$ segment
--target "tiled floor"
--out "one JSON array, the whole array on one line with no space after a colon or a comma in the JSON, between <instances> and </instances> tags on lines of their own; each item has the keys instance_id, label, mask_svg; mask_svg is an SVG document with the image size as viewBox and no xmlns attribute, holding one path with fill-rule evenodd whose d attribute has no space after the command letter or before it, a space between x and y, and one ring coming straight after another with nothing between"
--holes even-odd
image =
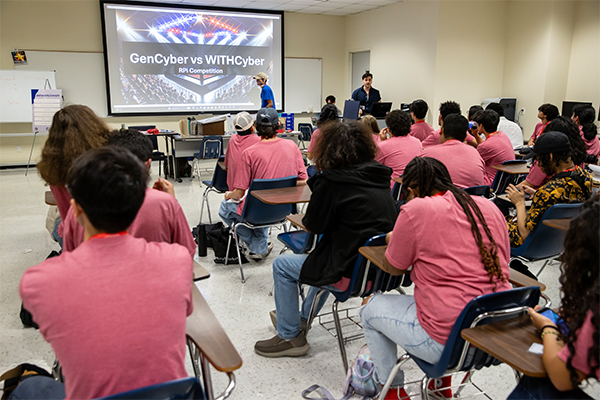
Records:
<instances>
[{"instance_id":1,"label":"tiled floor","mask_svg":"<svg viewBox=\"0 0 600 400\"><path fill-rule=\"evenodd\" d=\"M255 341L269 338L276 333L267 314L274 308L273 297L268 295L272 285L271 264L282 248L276 239L278 231L274 230L271 235L276 248L264 262L245 264L247 283L241 284L238 265L217 265L212 260L212 250L209 249L209 256L196 259L211 273L211 277L197 285L225 329L243 359L243 366L236 373L237 385L230 399L301 399L301 391L314 384L320 384L330 390L335 397L341 397L345 373L342 368L337 342L320 325L313 328L308 337L312 349L307 356L298 358L266 359L255 354L253 348ZM30 170L26 178L23 170L5 170L0 172L0 314L0 373L22 362L31 362L49 369L54 359L52 349L36 330L23 328L18 316L20 304L18 285L21 276L26 269L44 260L49 253L59 248L44 227L48 206L44 204L44 193L47 189L35 170ZM514 375L509 367L502 365L476 373L473 380L494 399L505 399L515 385ZM182 183L175 183L176 196L185 212L191 227L199 222L201 190L197 179L184 178ZM553 264L543 272L541 279L548 287L546 292L556 305L559 301L558 280L558 264ZM216 393L225 388L226 378L214 370L213 379ZM211 193L210 198L213 220L218 219L217 212L221 196ZM352 358L364 342L363 338L348 344L348 357ZM416 380L422 376L418 368L413 364L408 367L407 380ZM215 162L209 162L204 165L210 172L203 172L203 179L210 179ZM595 397L600 397L600 391L596 385L592 390ZM348 301L352 306L359 306L357 301ZM158 166L153 165L155 179ZM191 374L191 363L187 367ZM409 391L417 390L414 385Z\"/></svg>"}]
</instances>

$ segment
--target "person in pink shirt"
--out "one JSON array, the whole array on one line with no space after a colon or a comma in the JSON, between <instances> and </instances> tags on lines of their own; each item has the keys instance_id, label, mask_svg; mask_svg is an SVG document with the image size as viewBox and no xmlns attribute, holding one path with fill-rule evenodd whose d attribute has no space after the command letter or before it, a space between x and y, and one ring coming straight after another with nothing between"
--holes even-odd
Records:
<instances>
[{"instance_id":1,"label":"person in pink shirt","mask_svg":"<svg viewBox=\"0 0 600 400\"><path fill-rule=\"evenodd\" d=\"M430 136L434 131L433 127L425 122L424 119L426 116L428 109L428 104L424 100L420 99L412 102L410 106L410 112L414 123L411 127L410 135L417 138L422 142Z\"/></svg>"},{"instance_id":2,"label":"person in pink shirt","mask_svg":"<svg viewBox=\"0 0 600 400\"><path fill-rule=\"evenodd\" d=\"M317 149L317 145L321 134L321 128L326 124L332 121L339 121L339 111L337 107L333 104L327 103L329 104L324 105L317 121L317 128L312 134L308 149L307 150L307 158L312 161L315 157L315 153Z\"/></svg>"},{"instance_id":3,"label":"person in pink shirt","mask_svg":"<svg viewBox=\"0 0 600 400\"><path fill-rule=\"evenodd\" d=\"M581 135L586 144L587 152L590 157L589 162L596 163L600 152L600 141L599 143L597 128L595 124L596 115L595 110L592 106L579 104L573 107L573 111L572 120L579 126Z\"/></svg>"},{"instance_id":4,"label":"person in pink shirt","mask_svg":"<svg viewBox=\"0 0 600 400\"><path fill-rule=\"evenodd\" d=\"M442 125L440 139L442 145L429 147L423 150L420 155L422 157L432 157L442 162L447 168L454 185L460 188L464 188L483 185L485 172L485 164L483 160L476 149L463 143L468 127L468 122L466 118L459 114L449 114L444 120Z\"/></svg>"},{"instance_id":5,"label":"person in pink shirt","mask_svg":"<svg viewBox=\"0 0 600 400\"><path fill-rule=\"evenodd\" d=\"M497 171L493 166L501 165L503 162L515 159L515 154L510 140L503 132L497 131L499 116L494 110L484 110L475 114L474 119L478 125L478 135L475 135L475 138L478 143L477 150L484 161L486 166L486 173L483 184L491 187ZM485 135L485 141L481 138L480 134Z\"/></svg>"},{"instance_id":6,"label":"person in pink shirt","mask_svg":"<svg viewBox=\"0 0 600 400\"><path fill-rule=\"evenodd\" d=\"M166 180L160 178L154 183L153 188L147 188L144 201L135 219L128 228L128 232L134 237L143 238L150 242L156 242L177 243L187 248L192 259L196 251L196 244L191 233L189 225L182 209L175 197L173 185ZM114 132L107 144L114 146L125 148L131 152L150 172L152 149L152 145L149 139L143 134L136 130L130 129L122 129ZM84 242L84 229L77 221L74 210L70 209L64 222L64 251L72 251Z\"/></svg>"},{"instance_id":7,"label":"person in pink shirt","mask_svg":"<svg viewBox=\"0 0 600 400\"><path fill-rule=\"evenodd\" d=\"M447 101L440 104L439 110L438 123L441 127L443 123L444 118L448 115L454 113L461 114L461 109L459 104L453 101ZM423 147L426 148L440 144L440 129L432 131L434 132L430 135L424 140L422 142ZM477 147L477 143L472 135L471 136L468 132L466 137L465 142L473 147Z\"/></svg>"},{"instance_id":8,"label":"person in pink shirt","mask_svg":"<svg viewBox=\"0 0 600 400\"><path fill-rule=\"evenodd\" d=\"M271 179L296 175L298 180L297 185L305 185L308 177L300 150L293 141L278 138L276 130L279 124L279 118L277 112L272 108L263 108L258 111L255 124L261 141L245 150L242 154L236 179L233 184L234 190L225 193L225 200L221 203L219 214L225 223L230 226L235 221L240 221L244 206L246 192L253 180L258 179ZM237 231L238 235L247 246L250 252L249 257L258 260L264 259L270 252L273 246L268 244L268 228L250 229L241 225Z\"/></svg>"},{"instance_id":9,"label":"person in pink shirt","mask_svg":"<svg viewBox=\"0 0 600 400\"><path fill-rule=\"evenodd\" d=\"M479 295L512 289L508 281L509 271L510 245L504 217L493 203L481 197L472 197L454 185L446 168L439 160L426 157L419 157L412 160L406 168L403 178L403 191L408 201L402 208L393 230L386 237L387 246L383 269L394 276L404 273L412 266L411 278L415 285L414 295L375 294L360 313L366 339L375 367L374 379L381 385L385 383L397 358L397 345L429 363L437 363L456 319L468 302ZM408 398L403 388L404 377L401 371L396 376L386 399ZM439 232L449 232L461 240L451 240ZM445 386L450 383L448 378L444 380Z\"/></svg>"},{"instance_id":10,"label":"person in pink shirt","mask_svg":"<svg viewBox=\"0 0 600 400\"><path fill-rule=\"evenodd\" d=\"M231 137L228 144L224 162L227 172L227 184L230 190L234 189L233 185L238 172L238 166L242 154L244 150L260 141L260 137L255 134L254 124L254 120L250 114L244 111L237 114L234 119L234 126L237 133Z\"/></svg>"},{"instance_id":11,"label":"person in pink shirt","mask_svg":"<svg viewBox=\"0 0 600 400\"><path fill-rule=\"evenodd\" d=\"M388 126L381 131L381 140L375 160L384 165L393 169L392 177L396 178L402 175L406 166L412 159L420 154L422 150L421 142L416 138L409 135L411 127L411 118L409 114L400 110L394 110L387 114L385 121ZM395 182L391 179L391 189ZM388 132L391 136L388 140L387 136Z\"/></svg>"},{"instance_id":12,"label":"person in pink shirt","mask_svg":"<svg viewBox=\"0 0 600 400\"><path fill-rule=\"evenodd\" d=\"M55 113L49 131L49 135L42 150L40 161L36 164L39 174L49 186L56 200L61 219L55 227L53 238L62 246L63 229L62 222L66 217L70 206L71 197L65 187L67 173L73 161L80 155L93 148L101 147L107 143L111 130L89 107L82 105L68 105Z\"/></svg>"},{"instance_id":13,"label":"person in pink shirt","mask_svg":"<svg viewBox=\"0 0 600 400\"><path fill-rule=\"evenodd\" d=\"M24 380L11 395L15 399L93 399L188 376L185 366L186 345L185 340L186 318L193 310L191 288L193 275L192 260L187 249L177 244L148 242L128 234L126 230L144 201L148 169L127 150L115 147L103 147L88 151L73 162L68 174L67 183L72 196L71 205L77 219L84 227L84 243L75 250L49 259L25 272L20 282L19 291L24 304L32 313L45 340L49 342L66 378L64 384L51 378L35 376Z\"/></svg>"},{"instance_id":14,"label":"person in pink shirt","mask_svg":"<svg viewBox=\"0 0 600 400\"><path fill-rule=\"evenodd\" d=\"M367 115L363 117L359 121L365 125L371 134L374 142L378 145L381 142L380 129L376 118L371 115Z\"/></svg>"},{"instance_id":15,"label":"person in pink shirt","mask_svg":"<svg viewBox=\"0 0 600 400\"><path fill-rule=\"evenodd\" d=\"M570 221L569 229L565 237L564 252L561 256L561 292L560 319L558 323L538 313L539 305L534 309L529 308L529 315L532 323L540 332L543 344L543 365L548 378L534 378L523 375L518 385L507 399L592 399L579 388L583 380L600 380L600 364L598 335L600 331L600 277L599 243L600 199L596 194L582 206L581 213ZM561 322L567 330L561 329Z\"/></svg>"},{"instance_id":16,"label":"person in pink shirt","mask_svg":"<svg viewBox=\"0 0 600 400\"><path fill-rule=\"evenodd\" d=\"M559 112L558 108L554 104L546 103L541 105L538 109L538 113L537 117L542 121L535 125L534 131L528 142L528 146L533 146L536 140L543 132L547 124L554 119L559 116Z\"/></svg>"}]
</instances>

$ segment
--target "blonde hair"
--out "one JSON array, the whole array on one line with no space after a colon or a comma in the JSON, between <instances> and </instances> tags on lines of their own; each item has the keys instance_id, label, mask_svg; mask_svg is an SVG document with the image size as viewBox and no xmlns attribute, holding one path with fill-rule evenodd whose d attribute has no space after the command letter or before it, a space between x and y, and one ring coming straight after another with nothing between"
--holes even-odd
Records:
<instances>
[{"instance_id":1,"label":"blonde hair","mask_svg":"<svg viewBox=\"0 0 600 400\"><path fill-rule=\"evenodd\" d=\"M371 115L367 115L363 117L362 116L361 122L366 125L371 134L379 134L380 132L379 126L377 121L376 118Z\"/></svg>"}]
</instances>

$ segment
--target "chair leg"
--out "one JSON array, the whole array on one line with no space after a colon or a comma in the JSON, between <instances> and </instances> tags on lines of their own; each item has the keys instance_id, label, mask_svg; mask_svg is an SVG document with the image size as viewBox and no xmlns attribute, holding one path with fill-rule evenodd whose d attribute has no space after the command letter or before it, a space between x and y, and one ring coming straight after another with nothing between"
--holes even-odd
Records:
<instances>
[{"instance_id":1,"label":"chair leg","mask_svg":"<svg viewBox=\"0 0 600 400\"><path fill-rule=\"evenodd\" d=\"M199 358L198 350L192 340L188 338L186 338L187 345L189 352L194 372L195 377L200 380L201 374L201 370L200 366L198 362L198 356Z\"/></svg>"},{"instance_id":2,"label":"chair leg","mask_svg":"<svg viewBox=\"0 0 600 400\"><path fill-rule=\"evenodd\" d=\"M240 248L237 234L236 225L234 225L233 230L233 231L238 258L238 260L241 276L241 283L245 283L246 280L244 274L241 258ZM226 259L228 254L227 252L226 257Z\"/></svg>"},{"instance_id":3,"label":"chair leg","mask_svg":"<svg viewBox=\"0 0 600 400\"><path fill-rule=\"evenodd\" d=\"M338 343L343 364L343 371L346 372L348 368L348 363L344 340L340 320L338 312L338 302L337 300L333 302L332 309L333 315L337 336Z\"/></svg>"},{"instance_id":4,"label":"chair leg","mask_svg":"<svg viewBox=\"0 0 600 400\"><path fill-rule=\"evenodd\" d=\"M208 399L214 399L214 396L210 371L210 364L207 358L201 353L200 357L202 369L202 374L204 386L206 393Z\"/></svg>"},{"instance_id":5,"label":"chair leg","mask_svg":"<svg viewBox=\"0 0 600 400\"><path fill-rule=\"evenodd\" d=\"M316 314L316 309L321 297L325 292L325 290L323 289L319 289L315 296L315 297L312 304L307 323L307 332L304 334L307 334L311 327L314 320L317 315Z\"/></svg>"},{"instance_id":6,"label":"chair leg","mask_svg":"<svg viewBox=\"0 0 600 400\"><path fill-rule=\"evenodd\" d=\"M408 354L404 354L397 360L388 377L385 384L382 389L378 398L383 400L386 396L396 375L397 375L398 371L401 367L410 357Z\"/></svg>"},{"instance_id":7,"label":"chair leg","mask_svg":"<svg viewBox=\"0 0 600 400\"><path fill-rule=\"evenodd\" d=\"M204 199L204 200L206 203L207 211L208 215L209 223L212 224L212 219L211 215L210 206L208 199L208 192L205 192Z\"/></svg>"},{"instance_id":8,"label":"chair leg","mask_svg":"<svg viewBox=\"0 0 600 400\"><path fill-rule=\"evenodd\" d=\"M427 376L423 376L425 377L422 379L420 388L421 394L421 399L424 400L429 400L428 385L430 380L432 379Z\"/></svg>"},{"instance_id":9,"label":"chair leg","mask_svg":"<svg viewBox=\"0 0 600 400\"><path fill-rule=\"evenodd\" d=\"M539 277L541 273L549 263L550 261L551 263L552 259L547 259L544 263L540 269L536 275L535 273L536 278L540 278Z\"/></svg>"},{"instance_id":10,"label":"chair leg","mask_svg":"<svg viewBox=\"0 0 600 400\"><path fill-rule=\"evenodd\" d=\"M522 374L518 371L514 369L512 369L516 380L517 385L519 383L522 377Z\"/></svg>"},{"instance_id":11,"label":"chair leg","mask_svg":"<svg viewBox=\"0 0 600 400\"><path fill-rule=\"evenodd\" d=\"M470 383L473 375L475 372L475 370L474 369L467 371L467 372L461 383L461 384L454 393L454 396L457 397L459 396L465 386L465 382Z\"/></svg>"}]
</instances>

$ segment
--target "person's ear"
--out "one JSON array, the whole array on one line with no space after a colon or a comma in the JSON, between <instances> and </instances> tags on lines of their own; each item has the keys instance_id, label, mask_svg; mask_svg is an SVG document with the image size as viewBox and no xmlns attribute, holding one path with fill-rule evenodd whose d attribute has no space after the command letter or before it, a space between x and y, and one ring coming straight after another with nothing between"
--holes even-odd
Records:
<instances>
[{"instance_id":1,"label":"person's ear","mask_svg":"<svg viewBox=\"0 0 600 400\"><path fill-rule=\"evenodd\" d=\"M75 218L81 226L84 226L84 219L88 217L87 216L84 211L82 207L77 203L75 199L71 198L70 202L71 206L73 209L73 213Z\"/></svg>"},{"instance_id":2,"label":"person's ear","mask_svg":"<svg viewBox=\"0 0 600 400\"><path fill-rule=\"evenodd\" d=\"M146 167L148 171L150 171L152 159L150 158L145 162L144 163L144 164Z\"/></svg>"}]
</instances>

